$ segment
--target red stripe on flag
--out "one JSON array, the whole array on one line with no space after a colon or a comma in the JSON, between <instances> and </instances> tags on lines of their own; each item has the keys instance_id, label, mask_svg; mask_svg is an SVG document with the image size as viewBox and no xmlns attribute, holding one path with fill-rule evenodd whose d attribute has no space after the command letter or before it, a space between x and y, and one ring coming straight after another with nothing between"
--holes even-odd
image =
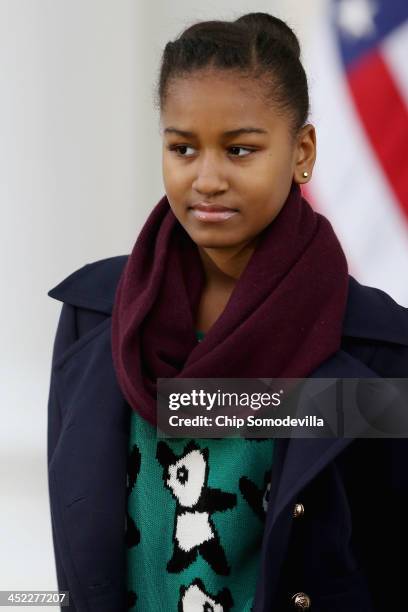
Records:
<instances>
[{"instance_id":1,"label":"red stripe on flag","mask_svg":"<svg viewBox=\"0 0 408 612\"><path fill-rule=\"evenodd\" d=\"M408 142L408 114L404 100L383 58L378 52L374 51L361 59L348 71L348 82L360 117L372 146L380 162L390 184L406 216L408 217L408 158L406 149Z\"/></svg>"}]
</instances>

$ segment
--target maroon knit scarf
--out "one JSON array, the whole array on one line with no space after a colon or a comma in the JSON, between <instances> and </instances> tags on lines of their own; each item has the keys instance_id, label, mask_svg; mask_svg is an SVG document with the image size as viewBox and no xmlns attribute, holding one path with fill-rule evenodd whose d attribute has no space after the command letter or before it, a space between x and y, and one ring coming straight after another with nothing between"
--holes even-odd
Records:
<instances>
[{"instance_id":1,"label":"maroon knit scarf","mask_svg":"<svg viewBox=\"0 0 408 612\"><path fill-rule=\"evenodd\" d=\"M238 281L224 310L201 343L197 342L194 321L205 280L203 268L197 247L173 214L166 196L159 201L150 214L138 237L120 278L116 293L112 317L112 355L118 381L124 396L132 408L152 424L156 424L156 379L173 377L194 378L291 378L306 377L323 361L339 349L348 288L348 269L344 253L328 220L314 211L301 194L300 186L293 182L288 198L275 220L263 230L257 247Z\"/></svg>"}]
</instances>

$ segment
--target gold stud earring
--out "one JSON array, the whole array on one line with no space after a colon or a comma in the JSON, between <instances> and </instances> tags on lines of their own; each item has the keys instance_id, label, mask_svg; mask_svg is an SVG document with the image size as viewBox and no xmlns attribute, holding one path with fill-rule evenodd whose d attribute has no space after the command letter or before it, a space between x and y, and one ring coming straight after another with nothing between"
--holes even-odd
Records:
<instances>
[{"instance_id":1,"label":"gold stud earring","mask_svg":"<svg viewBox=\"0 0 408 612\"><path fill-rule=\"evenodd\" d=\"M309 174L308 173L307 171L304 171L302 175L304 178L307 178Z\"/></svg>"}]
</instances>

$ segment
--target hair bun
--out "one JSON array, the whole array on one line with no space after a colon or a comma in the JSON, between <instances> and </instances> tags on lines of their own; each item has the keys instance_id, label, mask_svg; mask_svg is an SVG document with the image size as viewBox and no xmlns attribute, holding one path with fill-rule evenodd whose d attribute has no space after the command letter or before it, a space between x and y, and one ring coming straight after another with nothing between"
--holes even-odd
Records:
<instances>
[{"instance_id":1,"label":"hair bun","mask_svg":"<svg viewBox=\"0 0 408 612\"><path fill-rule=\"evenodd\" d=\"M300 59L300 47L298 39L293 30L282 20L267 13L261 12L254 12L243 15L234 22L244 25L258 33L265 33L272 38L276 40L286 47L295 55L297 59Z\"/></svg>"}]
</instances>

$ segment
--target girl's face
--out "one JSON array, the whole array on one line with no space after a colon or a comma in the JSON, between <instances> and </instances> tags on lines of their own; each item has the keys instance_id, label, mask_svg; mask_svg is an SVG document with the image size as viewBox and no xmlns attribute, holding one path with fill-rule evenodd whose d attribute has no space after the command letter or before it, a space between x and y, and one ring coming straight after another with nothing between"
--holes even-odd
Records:
<instances>
[{"instance_id":1,"label":"girl's face","mask_svg":"<svg viewBox=\"0 0 408 612\"><path fill-rule=\"evenodd\" d=\"M289 193L292 181L305 182L302 173L306 170L311 173L315 157L315 137L313 125L305 126L295 138L290 132L290 117L279 112L263 100L259 83L241 78L232 73L203 70L188 76L178 78L170 83L164 108L161 114L161 129L163 137L163 177L167 197L174 214L194 242L203 248L236 247L249 243L277 216ZM200 202L232 209L216 216L191 208Z\"/></svg>"}]
</instances>

